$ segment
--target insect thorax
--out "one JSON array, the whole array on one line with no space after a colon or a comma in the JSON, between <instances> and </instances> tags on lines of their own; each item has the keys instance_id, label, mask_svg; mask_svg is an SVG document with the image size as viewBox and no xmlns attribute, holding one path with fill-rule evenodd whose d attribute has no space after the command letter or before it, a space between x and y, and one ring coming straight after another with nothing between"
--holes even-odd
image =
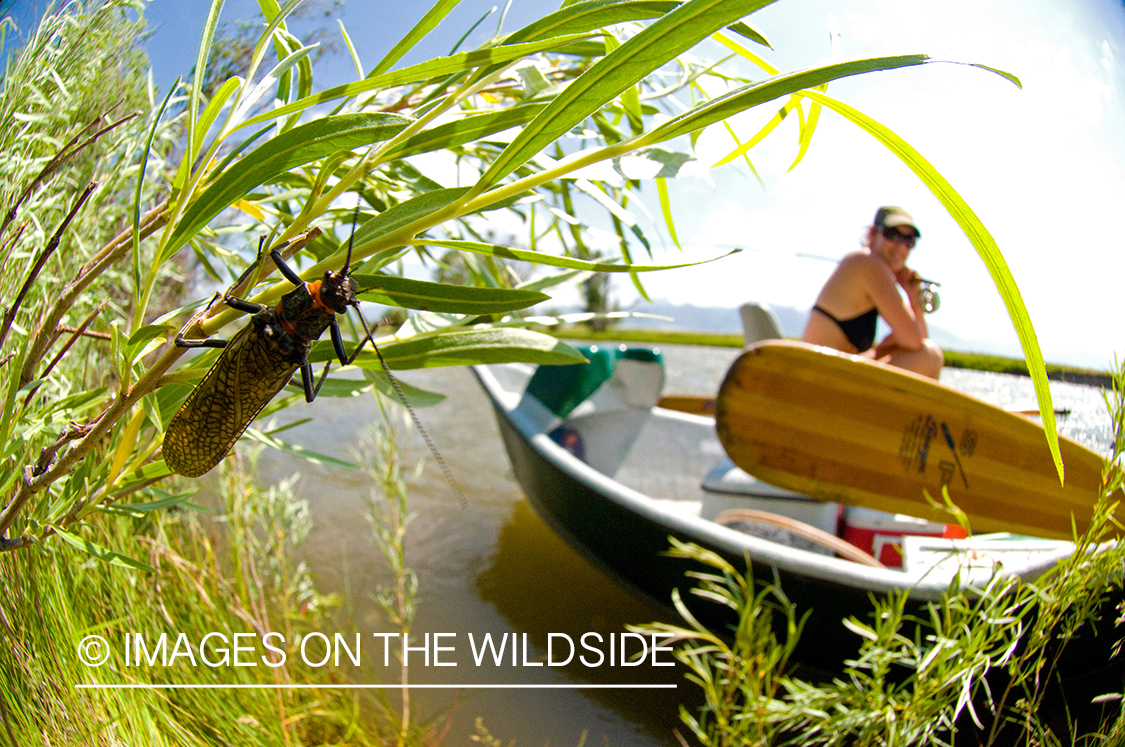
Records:
<instances>
[{"instance_id":1,"label":"insect thorax","mask_svg":"<svg viewBox=\"0 0 1125 747\"><path fill-rule=\"evenodd\" d=\"M268 320L278 325L279 329L303 342L307 343L318 339L334 320L334 314L319 307L304 284L282 297L274 309L269 309L274 315Z\"/></svg>"},{"instance_id":2,"label":"insect thorax","mask_svg":"<svg viewBox=\"0 0 1125 747\"><path fill-rule=\"evenodd\" d=\"M279 364L298 365L306 359L311 347L311 341L317 336L307 337L301 333L305 330L289 324L284 324L276 308L267 308L253 316L251 323L267 344L261 352Z\"/></svg>"}]
</instances>

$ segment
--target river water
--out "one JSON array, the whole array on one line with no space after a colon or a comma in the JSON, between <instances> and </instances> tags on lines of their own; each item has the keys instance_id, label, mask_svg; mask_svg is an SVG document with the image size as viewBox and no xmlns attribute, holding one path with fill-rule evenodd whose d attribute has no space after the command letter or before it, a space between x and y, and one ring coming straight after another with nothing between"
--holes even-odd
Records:
<instances>
[{"instance_id":1,"label":"river water","mask_svg":"<svg viewBox=\"0 0 1125 747\"><path fill-rule=\"evenodd\" d=\"M679 704L698 705L698 694L678 667L654 666L672 658L660 652L636 667L609 666L609 636L619 636L626 625L656 621L681 622L671 613L625 592L561 541L533 512L513 477L490 404L469 369L453 368L403 372L403 381L447 396L443 403L417 412L468 498L463 509L416 433L407 439L407 459L426 465L411 489L407 563L417 575L420 587L412 645L421 647L429 634L430 649L409 651L411 684L490 685L486 688L411 689L413 718L438 718L452 708L448 745L469 744L477 716L503 744L564 746L580 744L626 746L678 745L673 729L685 730L678 717ZM298 497L309 502L315 525L303 549L321 590L343 594L351 625L366 633L392 631L374 601L376 589L392 579L372 539L365 498L373 488L361 472L294 460L269 452L260 459L260 479L271 483L299 472ZM349 460L378 411L370 395L346 399L321 398L311 405L298 404L286 411L286 418L315 418L285 434L292 443ZM712 395L738 349L663 346L668 376L665 393ZM1110 427L1101 390L1073 384L1053 384L1054 406L1071 410L1059 423L1062 434L1105 451ZM1028 378L946 369L944 382L999 405L1033 408L1034 393ZM384 639L367 638L362 670L347 673L353 681L391 683L399 676L392 656L384 667ZM508 646L500 662L474 660L487 633L495 644L520 642L515 662ZM567 666L542 666L549 652L554 663L566 659L568 640L578 645L586 634L596 634L584 665L576 655ZM394 689L386 694L392 704L400 701ZM552 651L547 651L548 634L554 634Z\"/></svg>"}]
</instances>

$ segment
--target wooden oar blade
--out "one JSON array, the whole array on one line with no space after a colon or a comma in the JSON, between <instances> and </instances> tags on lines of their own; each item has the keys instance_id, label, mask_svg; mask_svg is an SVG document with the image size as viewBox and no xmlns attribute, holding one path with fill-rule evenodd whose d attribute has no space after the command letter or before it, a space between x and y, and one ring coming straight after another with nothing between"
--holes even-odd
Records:
<instances>
[{"instance_id":1,"label":"wooden oar blade","mask_svg":"<svg viewBox=\"0 0 1125 747\"><path fill-rule=\"evenodd\" d=\"M767 482L821 499L949 523L956 521L952 513L936 504L946 495L967 517L974 532L1004 531L1066 540L1073 537L1072 518L1079 534L1088 528L1101 488L1104 459L1077 443L1061 438L1067 480L1061 486L1040 425L923 377L865 359L793 341L767 341L751 347L732 364L717 398L716 422L719 438L733 462L745 471Z\"/></svg>"}]
</instances>

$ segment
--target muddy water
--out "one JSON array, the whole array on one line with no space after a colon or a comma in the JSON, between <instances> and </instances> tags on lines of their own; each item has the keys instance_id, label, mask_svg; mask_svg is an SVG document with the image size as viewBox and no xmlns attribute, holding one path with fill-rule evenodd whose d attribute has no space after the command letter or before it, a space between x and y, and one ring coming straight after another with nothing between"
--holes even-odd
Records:
<instances>
[{"instance_id":1,"label":"muddy water","mask_svg":"<svg viewBox=\"0 0 1125 747\"><path fill-rule=\"evenodd\" d=\"M513 478L489 402L467 368L404 372L405 382L447 395L443 403L417 412L469 498L463 509L416 435L409 438L408 460L425 462L424 472L411 490L410 507L415 514L408 536L408 565L417 573L420 587L414 638L444 633L437 659L457 666L425 666L423 650L410 651L409 681L416 684L490 684L494 689L412 689L414 718L435 718L452 709L449 744L466 744L479 715L493 735L522 746L578 744L585 731L587 745L675 745L679 703L698 704L697 691L676 668L645 665L627 669L608 665L608 637L623 631L625 625L659 620L678 622L671 614L623 591L560 540L533 512ZM373 542L365 498L373 488L360 472L299 462L268 454L262 457L261 478L273 482L299 471L298 496L310 502L315 526L303 549L323 591L338 591L346 598L351 622L365 634L391 630L373 599L377 588L391 579ZM345 400L322 398L311 406L296 405L286 417L316 419L287 433L288 440L317 451L350 459L377 412L369 395ZM713 391L738 350L665 347L669 393L705 394ZM1108 420L1098 391L1072 384L1055 387L1056 406L1072 409L1061 429L1064 434L1095 445L1108 439ZM1001 405L1034 403L1028 379L947 370L951 384ZM600 635L602 665L586 667L575 658L568 666L542 666L550 633L566 635L577 644L587 632ZM364 669L347 673L355 682L397 682L397 666L384 667L381 638L364 643ZM485 635L521 645L514 663L507 648L498 666L488 656L477 666L473 654ZM676 689L611 689L605 685L676 685ZM555 636L554 661L565 658L564 638ZM399 692L387 691L387 698L398 704Z\"/></svg>"}]
</instances>

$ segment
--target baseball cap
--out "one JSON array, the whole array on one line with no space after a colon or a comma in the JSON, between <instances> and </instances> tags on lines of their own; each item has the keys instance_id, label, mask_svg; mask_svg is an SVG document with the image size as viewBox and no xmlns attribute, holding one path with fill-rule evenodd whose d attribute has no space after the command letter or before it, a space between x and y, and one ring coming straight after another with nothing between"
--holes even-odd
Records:
<instances>
[{"instance_id":1,"label":"baseball cap","mask_svg":"<svg viewBox=\"0 0 1125 747\"><path fill-rule=\"evenodd\" d=\"M895 206L883 206L878 209L875 218L874 225L881 227L888 227L909 226L914 229L919 238L922 234L915 224L912 217L903 208Z\"/></svg>"}]
</instances>

